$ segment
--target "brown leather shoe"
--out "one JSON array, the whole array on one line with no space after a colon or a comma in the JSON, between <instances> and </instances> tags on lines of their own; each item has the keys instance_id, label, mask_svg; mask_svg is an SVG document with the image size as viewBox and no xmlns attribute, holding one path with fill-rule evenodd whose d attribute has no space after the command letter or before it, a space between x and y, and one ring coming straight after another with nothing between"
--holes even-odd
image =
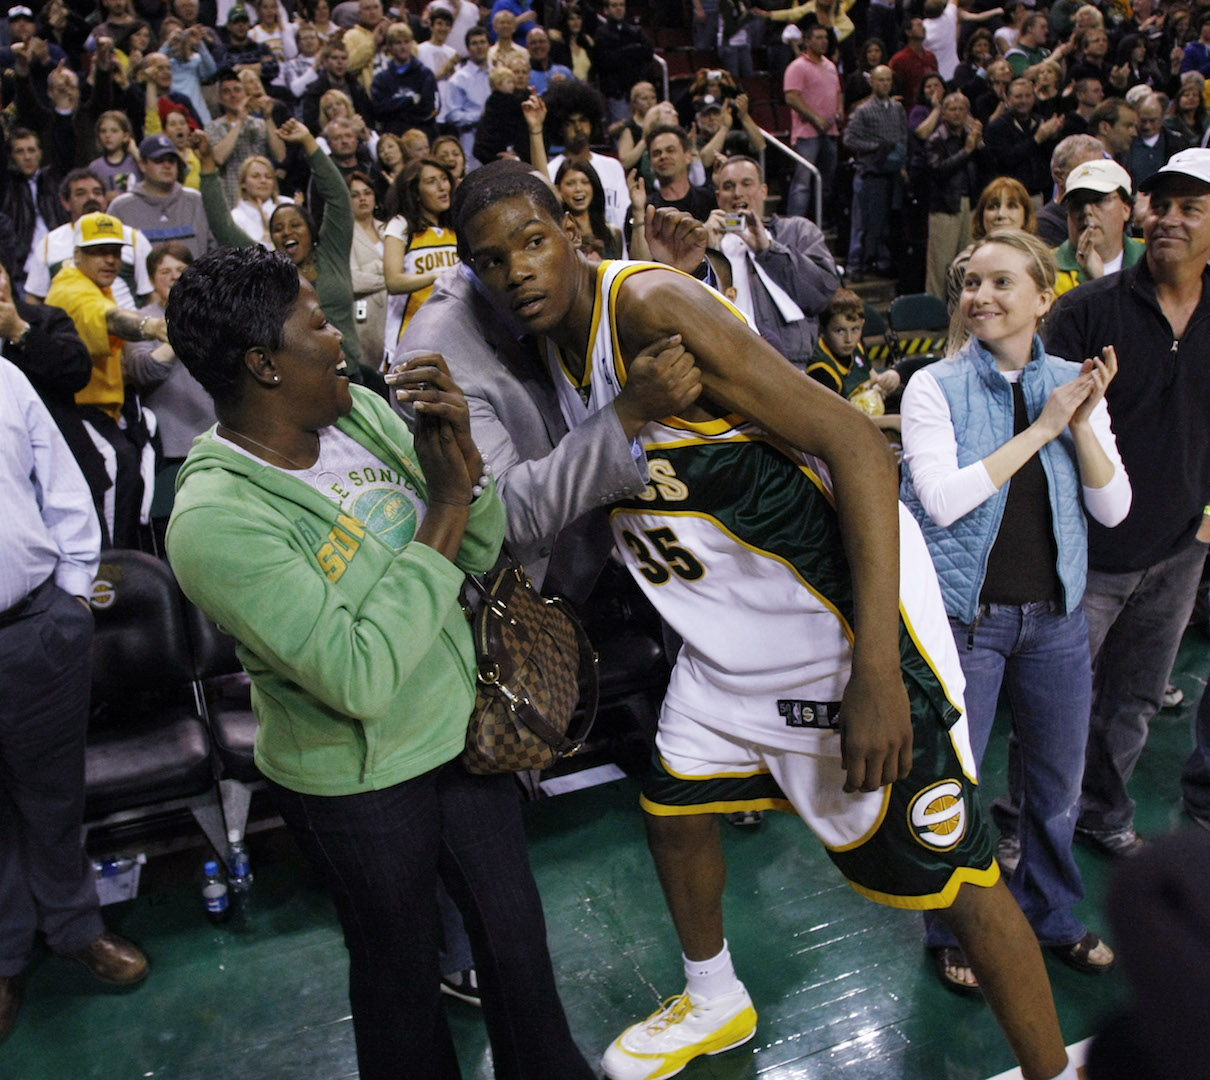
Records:
<instances>
[{"instance_id":1,"label":"brown leather shoe","mask_svg":"<svg viewBox=\"0 0 1210 1080\"><path fill-rule=\"evenodd\" d=\"M148 975L149 961L145 954L137 945L113 931L106 931L87 946L74 952L61 954L66 958L81 962L98 980L112 985L127 986L139 983Z\"/></svg>"},{"instance_id":2,"label":"brown leather shoe","mask_svg":"<svg viewBox=\"0 0 1210 1080\"><path fill-rule=\"evenodd\" d=\"M0 1044L4 1041L14 1027L21 1000L21 981L20 976L0 976Z\"/></svg>"}]
</instances>

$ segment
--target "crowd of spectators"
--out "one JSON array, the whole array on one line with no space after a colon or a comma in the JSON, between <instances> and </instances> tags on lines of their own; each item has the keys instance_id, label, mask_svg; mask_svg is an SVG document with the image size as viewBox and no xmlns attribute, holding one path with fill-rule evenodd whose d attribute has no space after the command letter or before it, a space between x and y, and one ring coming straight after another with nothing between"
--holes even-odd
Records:
<instances>
[{"instance_id":1,"label":"crowd of spectators","mask_svg":"<svg viewBox=\"0 0 1210 1080\"><path fill-rule=\"evenodd\" d=\"M176 360L163 319L173 285L189 263L220 248L261 246L289 256L341 333L352 379L385 394L383 375L412 320L435 292L439 302L418 325L430 335L460 258L449 210L460 181L483 163L516 158L550 175L589 260L659 257L647 234L657 208L680 210L703 225L709 255L694 272L722 291L784 357L845 396L895 393L899 384L869 367L860 343L861 302L841 287L877 274L944 300L961 323L972 258L999 229L1036 235L1056 266L1038 290L1065 299L1040 336L1064 360L1082 362L1117 344L1123 375L1103 393L1136 501L1116 533L1103 519L1087 529L1089 619L1096 670L1080 836L1117 856L1140 848L1126 787L1166 681L1205 561L1199 510L1210 494L1210 441L1188 410L1205 388L1204 359L1185 340L1206 312L1201 267L1175 266L1164 236L1210 229L1181 199L1210 202L1210 167L1194 151L1209 141L1210 11L1174 0L1007 2L813 0L800 6L697 0L683 12L656 9L657 26L678 22L712 59L672 101L661 100L653 39L622 0L436 1L393 9L380 0L103 0L98 4L19 0L0 24L0 254L6 296L0 299L0 354L25 373L62 435L87 487L102 544L154 546L150 517L157 473L183 462L193 438L215 423L213 403ZM806 160L771 197L764 166L765 133L753 118L754 55L767 58L767 94L788 106L786 142ZM1205 745L1187 769L1185 798L1199 823L1210 825ZM1009 850L1020 844L1022 800L1014 789L998 816ZM1141 356L1188 367L1166 387L1147 386ZM1154 440L1163 435L1164 464L1189 463L1181 483L1160 474ZM1126 658L1147 640L1145 680ZM1138 626L1122 613L1147 608L1155 618ZM997 545L1017 534L996 524Z\"/></svg>"}]
</instances>

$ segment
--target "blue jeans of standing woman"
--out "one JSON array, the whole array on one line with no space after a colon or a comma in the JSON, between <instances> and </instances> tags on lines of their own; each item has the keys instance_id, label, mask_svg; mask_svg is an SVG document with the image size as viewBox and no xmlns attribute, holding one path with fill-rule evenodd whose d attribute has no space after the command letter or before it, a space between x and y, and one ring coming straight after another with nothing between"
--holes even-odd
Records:
<instances>
[{"instance_id":1,"label":"blue jeans of standing woman","mask_svg":"<svg viewBox=\"0 0 1210 1080\"><path fill-rule=\"evenodd\" d=\"M1022 856L1009 885L1042 946L1074 944L1087 930L1073 912L1073 905L1083 898L1082 880L1072 852L1091 702L1091 672L1088 625L1081 605L1069 616L1045 602L1022 605L983 605L975 627L950 621L966 683L965 702L973 754L980 767L989 741L1002 685L1009 701L1022 764L1023 802L1020 833ZM926 915L926 945L937 946L957 943L932 913Z\"/></svg>"},{"instance_id":2,"label":"blue jeans of standing woman","mask_svg":"<svg viewBox=\"0 0 1210 1080\"><path fill-rule=\"evenodd\" d=\"M553 978L541 905L528 860L515 783L510 776L474 777L454 762L384 790L339 797L308 796L271 784L280 813L334 898L350 958L350 997L361 1080L456 1080L460 1074L439 988L438 951L441 935L436 886L438 873L463 915L472 946L497 1080L592 1080L593 1074L572 1039Z\"/></svg>"}]
</instances>

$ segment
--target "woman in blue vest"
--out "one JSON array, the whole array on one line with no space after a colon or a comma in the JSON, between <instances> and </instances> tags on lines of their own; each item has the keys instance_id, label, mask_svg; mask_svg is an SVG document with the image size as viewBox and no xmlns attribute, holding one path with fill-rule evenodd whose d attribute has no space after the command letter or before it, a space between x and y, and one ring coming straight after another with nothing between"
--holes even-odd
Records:
<instances>
[{"instance_id":1,"label":"woman in blue vest","mask_svg":"<svg viewBox=\"0 0 1210 1080\"><path fill-rule=\"evenodd\" d=\"M1009 884L1042 945L1079 970L1100 973L1111 969L1115 955L1072 911L1084 892L1072 851L1089 718L1091 679L1088 633L1082 602L1087 566L1085 511L1107 526L1117 525L1128 513L1132 494L1110 426L1103 395L1118 366L1112 346L1081 366L1047 356L1036 330L1054 299L1056 269L1050 250L1036 237L1017 229L990 232L974 249L951 326L949 357L914 375L903 396L903 500L919 521L934 560L966 680L965 700L975 761L984 759L1002 684L1011 707L1021 773L1020 860ZM980 992L964 956L939 920L926 917L926 939L943 985L961 993Z\"/></svg>"}]
</instances>

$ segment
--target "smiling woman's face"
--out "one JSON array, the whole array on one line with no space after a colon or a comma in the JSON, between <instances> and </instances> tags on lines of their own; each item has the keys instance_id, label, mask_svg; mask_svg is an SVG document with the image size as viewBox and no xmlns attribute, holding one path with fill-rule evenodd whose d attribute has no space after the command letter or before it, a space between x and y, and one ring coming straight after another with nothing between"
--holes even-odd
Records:
<instances>
[{"instance_id":1,"label":"smiling woman's face","mask_svg":"<svg viewBox=\"0 0 1210 1080\"><path fill-rule=\"evenodd\" d=\"M302 265L312 253L314 242L310 229L305 219L293 207L283 207L273 215L271 227L271 238L275 249L283 252L298 266Z\"/></svg>"}]
</instances>

